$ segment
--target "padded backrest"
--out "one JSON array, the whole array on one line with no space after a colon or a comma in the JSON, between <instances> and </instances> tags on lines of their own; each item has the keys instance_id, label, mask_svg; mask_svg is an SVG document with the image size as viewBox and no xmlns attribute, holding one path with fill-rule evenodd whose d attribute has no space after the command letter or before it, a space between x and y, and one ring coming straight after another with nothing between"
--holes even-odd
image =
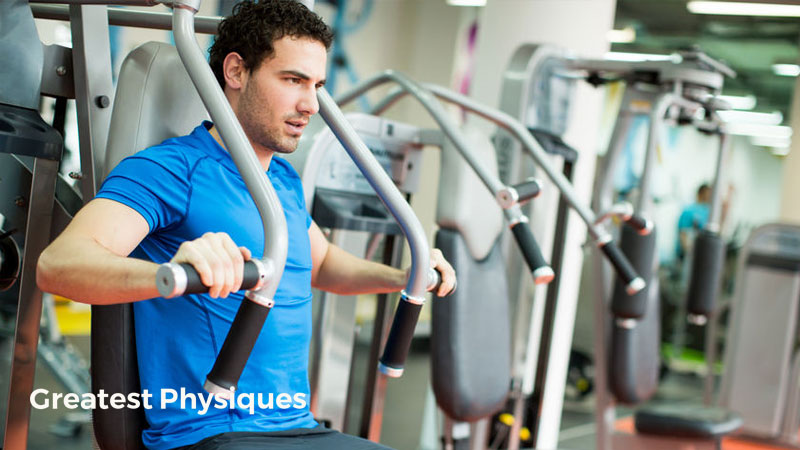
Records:
<instances>
[{"instance_id":1,"label":"padded backrest","mask_svg":"<svg viewBox=\"0 0 800 450\"><path fill-rule=\"evenodd\" d=\"M457 230L463 237L472 257L477 260L482 260L487 256L503 228L503 215L491 192L487 189L463 157L453 146L452 142L447 139L442 150L438 198L437 202L436 221L440 227ZM494 146L485 134L474 128L464 128L462 131L473 155L488 172L497 174L497 161Z\"/></svg>"},{"instance_id":2,"label":"padded backrest","mask_svg":"<svg viewBox=\"0 0 800 450\"><path fill-rule=\"evenodd\" d=\"M203 120L207 120L209 116L186 71L182 64L174 46L157 42L148 42L134 49L126 58L121 69L114 104L109 134L104 176L108 174L122 159L150 146L157 144L168 138L188 134Z\"/></svg>"},{"instance_id":3,"label":"padded backrest","mask_svg":"<svg viewBox=\"0 0 800 450\"><path fill-rule=\"evenodd\" d=\"M459 275L459 287L453 294L433 301L431 356L433 388L437 403L450 418L459 421L473 421L491 415L504 406L510 380L511 346L509 304L505 265L499 237L503 227L503 214L492 195L449 141L442 149L437 216L438 231L435 246L440 249ZM464 129L464 135L474 155L488 172L497 174L497 166L494 148L487 136L474 129Z\"/></svg>"},{"instance_id":4,"label":"padded backrest","mask_svg":"<svg viewBox=\"0 0 800 450\"><path fill-rule=\"evenodd\" d=\"M431 373L434 392L438 406L451 418L457 421L474 421L488 416L498 411L505 405L510 379L511 353L510 319L505 266L498 239L494 244L485 258L479 261L474 260L467 247L464 237L454 230L440 229L436 234L435 246L440 249L459 274L459 285L456 291L446 297L432 299Z\"/></svg>"},{"instance_id":5,"label":"padded backrest","mask_svg":"<svg viewBox=\"0 0 800 450\"><path fill-rule=\"evenodd\" d=\"M163 43L149 42L135 49L126 57L120 72L112 115L106 157L106 167L102 169L105 177L121 159L169 138L187 134L203 120L209 117L173 46ZM133 308L131 304L104 306L93 306L91 342L92 389L95 394L102 390L107 394L139 392L140 388L135 342ZM146 426L143 410L126 409L98 409L93 412L93 423L96 440L101 450L140 450L144 448L141 439L141 432Z\"/></svg>"}]
</instances>

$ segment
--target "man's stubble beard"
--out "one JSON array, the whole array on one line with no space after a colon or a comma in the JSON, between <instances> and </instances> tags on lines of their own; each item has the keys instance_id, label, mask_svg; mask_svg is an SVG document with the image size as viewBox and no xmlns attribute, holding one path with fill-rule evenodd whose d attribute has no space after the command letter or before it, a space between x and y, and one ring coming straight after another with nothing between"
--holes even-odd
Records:
<instances>
[{"instance_id":1,"label":"man's stubble beard","mask_svg":"<svg viewBox=\"0 0 800 450\"><path fill-rule=\"evenodd\" d=\"M258 92L252 92L249 84L242 95L239 107L240 122L247 136L254 142L260 146L276 153L287 154L293 153L297 148L299 141L299 137L295 138L289 136L283 137L281 129L272 129L263 125L263 120L259 116L257 106L250 100L258 97ZM286 120L295 118L292 114L282 119L281 124Z\"/></svg>"}]
</instances>

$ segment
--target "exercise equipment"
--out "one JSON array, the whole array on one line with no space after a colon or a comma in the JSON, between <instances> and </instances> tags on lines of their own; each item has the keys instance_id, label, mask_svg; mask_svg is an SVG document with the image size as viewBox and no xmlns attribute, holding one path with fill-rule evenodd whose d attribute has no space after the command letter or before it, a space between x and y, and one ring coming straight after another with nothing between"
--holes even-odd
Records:
<instances>
[{"instance_id":1,"label":"exercise equipment","mask_svg":"<svg viewBox=\"0 0 800 450\"><path fill-rule=\"evenodd\" d=\"M230 393L246 360L259 324L265 319L285 261L285 223L277 199L257 161L193 38L194 18L199 2L171 2L174 9L172 20L176 41L183 63L191 75L192 83L187 83L181 65L173 63L170 80L184 80L168 87L185 89L194 84L219 127L221 134L254 196L264 221L267 246L264 251L267 274L262 290L249 292L234 326L223 350L214 368L205 386L213 392ZM99 55L108 54L106 10L104 6L73 6L69 11L77 37L74 51L77 94L84 99L92 99L78 108L82 142L82 187L84 199L91 198L102 172L94 168L109 167L102 152L92 152L93 147L105 147L111 97L103 82L94 83L95 77L110 80L110 66ZM399 220L412 248L412 267L404 298L417 299L426 291L429 281L428 246L420 225L407 204L348 124L325 91L319 91L320 114L332 128L361 169L368 175L392 214ZM21 299L17 331L17 341L4 449L22 449L26 446L30 405L27 400L32 388L34 358L26 355L31 347L35 350L39 323L41 296L29 278L35 268L36 258L24 254L22 276L32 290L33 300ZM131 313L122 304L93 313L93 322L98 325L100 317L111 319L103 325L115 335L104 341L93 334L93 390L105 383L120 384L129 389L114 392L129 392L137 387L135 356L132 344ZM32 197L28 208L37 214L36 227L29 226L27 230L36 230L36 240L26 238L26 248L38 254L50 238L41 229L49 226L57 156L53 150L49 151L52 162L37 157L34 168L34 186L38 186L36 175L42 175L47 186L38 188L44 195ZM95 417L95 429L98 443L105 448L137 448L141 446L140 432L143 422L112 414L103 418ZM157 95L144 95L145 103L139 110L125 110L118 101L114 107L128 114L139 114L154 121L159 109L146 109L164 98ZM165 130L163 126L156 131L139 126L132 133L142 138L125 142L141 144ZM145 27L151 22L163 22L164 14L128 16L132 22ZM405 307L398 315L397 327L413 328L415 318L404 315ZM392 348L395 363L404 358L407 348ZM198 105L198 100L192 95L178 97ZM239 329L240 320L248 322L249 329ZM147 48L143 47L141 56L148 62L147 55ZM189 109L202 115L205 108ZM131 72L141 70L134 61ZM94 54L92 66L86 54ZM28 6L13 4L21 11ZM125 155L121 148L116 160ZM188 120L185 110L179 116ZM95 41L94 34L105 37ZM16 37L8 41L16 44ZM391 375L400 375L396 369ZM32 20L22 23L32 25Z\"/></svg>"},{"instance_id":2,"label":"exercise equipment","mask_svg":"<svg viewBox=\"0 0 800 450\"><path fill-rule=\"evenodd\" d=\"M613 401L636 405L650 398L657 387L659 376L659 354L658 285L654 275L647 294L647 310L630 311L628 300L617 288L612 297L611 307L618 319L610 323L604 318L603 302L595 302L595 351L598 425L597 448L622 448L655 445L649 435L669 435L687 438L698 446L715 447L723 435L733 432L740 424L740 419L729 411L699 406L652 405L636 412L636 435L612 434L609 419L613 417ZM649 114L649 130L644 169L640 179L636 209L643 215L650 215L652 208L651 190L656 151L661 139L661 128L668 122L693 125L702 132L716 133L721 136L714 194L718 202L720 181L728 146L717 111L727 107L714 97L719 94L725 76L735 76L729 68L696 51L682 52L680 62L640 63L626 69L618 63L575 61L573 67L585 69L596 84L605 77L625 80L626 86L623 109L637 102L651 105L640 112ZM627 133L631 116L617 120L596 191L598 206L603 207L611 197L611 174L621 151L620 141ZM641 264L655 274L657 263L653 242L637 238L627 227L623 227L623 236L631 241L627 251L639 253ZM706 273L697 262L720 259L725 255L704 255L700 246L696 260L695 291L714 292L719 281L717 274ZM633 329L627 325L621 312L644 313L649 318ZM603 340L609 326L611 335L611 342ZM717 225L719 209L709 222ZM601 279L596 292L605 292ZM689 319L698 324L697 315ZM708 313L696 308L698 314ZM648 92L647 85L656 87ZM714 300L707 298L705 302L709 304ZM701 118L694 119L699 111ZM690 300L691 305L699 302Z\"/></svg>"},{"instance_id":3,"label":"exercise equipment","mask_svg":"<svg viewBox=\"0 0 800 450\"><path fill-rule=\"evenodd\" d=\"M439 106L430 99L431 95L452 103L493 123L507 131L510 135L542 169L564 195L565 201L576 210L587 225L591 235L604 248L608 249L608 255L619 269L619 274L633 292L641 289L643 283L624 257L617 259L621 255L603 226L595 223L596 219L594 213L577 200L568 181L548 163L546 153L523 125L507 114L484 106L466 97L435 85L419 85L394 72L384 72L373 77L340 98L343 104L369 88L391 81L400 85L375 107L373 112L381 113L404 95L409 94L422 103L437 122L460 155L495 196L499 206L506 207L505 198L517 198L515 194L506 194L528 184L521 183L500 189L494 175L486 173L486 162L478 159L473 148L475 139L466 139L446 117L440 117ZM455 305L457 300L462 305L438 315L434 312L434 331L439 327L448 331L442 334L445 338L433 342L434 353L440 348L444 357L433 357L434 390L438 402L450 415L445 430L446 441L452 436L450 424L454 420L475 420L497 410L505 397L501 393L507 389L508 374L501 376L496 372L507 364L492 365L494 376L484 374L492 359L486 352L500 353L500 348L508 348L508 341L498 343L504 337L479 335L472 339L468 330L476 330L476 322L461 317L471 314L470 304L481 301L480 295L470 298L471 289L467 288L447 303ZM442 186L455 186L444 199L440 197L439 205L452 203L454 208L470 211L483 205L477 199L474 206L459 202L458 188L471 193L477 181L461 181L448 177L446 167L453 165L452 159L443 161L441 180ZM472 265L466 262L456 270L464 271L483 259L488 253L474 250L477 245L462 228L474 228L475 220L462 217L460 223L445 213L445 220L437 220L442 228L457 227L465 238L472 258ZM508 309L502 308L481 316L481 320L502 329L507 327ZM485 436L485 423L475 427L473 442L480 446ZM468 253L453 247L453 256L445 253L448 259L468 261L459 255ZM492 386L482 386L478 389L468 383L470 379L481 379ZM480 237L481 242L492 244L496 235L490 233ZM444 390L437 380L453 380ZM494 283L503 283L504 276L495 274ZM506 297L502 289L497 288L500 298ZM475 352L475 348L487 348L485 352ZM528 189L529 195L540 189ZM491 246L481 245L486 252ZM434 309L441 308L438 303L434 303ZM483 396L481 401L474 401L476 397ZM515 214L519 205L514 202ZM480 309L486 309L485 305L480 303ZM479 288L475 288L475 292L484 292ZM449 153L443 151L443 158Z\"/></svg>"},{"instance_id":4,"label":"exercise equipment","mask_svg":"<svg viewBox=\"0 0 800 450\"><path fill-rule=\"evenodd\" d=\"M797 349L798 323L798 305L800 301L800 226L775 223L761 226L753 231L740 251L737 264L735 292L729 316L718 405L739 412L743 421L741 435L782 445L797 446L800 423L800 354ZM712 316L707 333L716 333L716 317ZM707 377L715 376L712 371Z\"/></svg>"},{"instance_id":5,"label":"exercise equipment","mask_svg":"<svg viewBox=\"0 0 800 450\"><path fill-rule=\"evenodd\" d=\"M348 157L330 129L319 118L312 118L296 152L286 156L301 176L309 212L320 227L330 229L330 241L354 254L365 254L370 260L383 242L382 263L396 267L402 266L402 231L375 194L368 181ZM353 400L355 395L354 348L356 341L356 297L318 292L314 301L317 307L311 363L311 409L317 419L326 421L329 427L345 432L349 427L350 410L358 407ZM418 189L422 167L422 146L441 144L441 133L361 113L347 113L347 119L408 201ZM372 334L358 428L359 436L379 441L386 384L384 376L376 372L381 348L386 339L393 296L379 293L376 299L376 311Z\"/></svg>"},{"instance_id":6,"label":"exercise equipment","mask_svg":"<svg viewBox=\"0 0 800 450\"><path fill-rule=\"evenodd\" d=\"M641 402L651 396L657 384L659 369L657 302L658 285L655 273L654 235L648 221L652 205L650 191L652 173L660 129L666 121L695 124L700 130L722 134L715 111L725 107L713 97L720 92L724 77L733 75L729 68L696 51L682 52L680 61L650 62L637 63L574 58L561 51L545 46L525 45L515 53L506 76L510 88L503 90L502 98L510 100L508 108L523 118L542 110L555 116L544 101L554 98L537 98L535 94L546 93L548 88L564 97L571 79L583 79L595 86L622 80L626 87L621 109L594 188L593 208L603 218L613 214L625 218L622 207L613 203L612 175L622 149L622 143L633 115L645 114L650 117L650 129L644 169L639 186L634 221L624 220L620 239L622 251L631 259L637 271L645 277L647 288L634 295L618 284L611 290L609 267L601 261L602 252L594 251L595 291L598 295L594 315L595 380L597 429L597 448L623 448L644 442L621 435L612 435L615 401L632 404ZM544 370L558 377L536 387L542 394L530 397L539 404L528 409L539 416L531 418L534 447L556 447L560 412L566 359L562 358L552 361L540 360L536 367L537 373ZM734 430L737 422L730 414L705 411L693 422L713 423L722 427L704 428L708 433ZM550 323L562 310L572 311L574 299L559 299L554 313L549 314L541 321ZM679 421L671 420L670 411L650 411L649 419L658 415L677 432ZM658 432L657 421L642 420L642 431ZM531 319L531 333L535 333L539 342L551 341L541 334ZM710 277L697 280L711 285L716 281ZM721 162L726 150L723 138L720 153ZM705 117L693 119L694 112L703 112ZM569 337L559 335L558 341L569 341ZM548 390L557 392L548 399Z\"/></svg>"}]
</instances>

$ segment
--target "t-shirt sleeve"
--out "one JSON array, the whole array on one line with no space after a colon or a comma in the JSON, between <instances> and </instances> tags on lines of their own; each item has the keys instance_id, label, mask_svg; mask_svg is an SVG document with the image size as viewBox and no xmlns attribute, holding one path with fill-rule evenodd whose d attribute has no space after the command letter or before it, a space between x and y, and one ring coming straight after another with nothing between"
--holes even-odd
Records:
<instances>
[{"instance_id":1,"label":"t-shirt sleeve","mask_svg":"<svg viewBox=\"0 0 800 450\"><path fill-rule=\"evenodd\" d=\"M186 159L178 150L167 147L154 147L127 158L118 164L105 180L96 197L117 201L139 212L149 224L150 232L168 227L181 221L186 213L190 191L190 168Z\"/></svg>"},{"instance_id":2,"label":"t-shirt sleeve","mask_svg":"<svg viewBox=\"0 0 800 450\"><path fill-rule=\"evenodd\" d=\"M679 217L678 224L678 230L681 231L693 228L693 214L690 208L685 208L681 213Z\"/></svg>"}]
</instances>

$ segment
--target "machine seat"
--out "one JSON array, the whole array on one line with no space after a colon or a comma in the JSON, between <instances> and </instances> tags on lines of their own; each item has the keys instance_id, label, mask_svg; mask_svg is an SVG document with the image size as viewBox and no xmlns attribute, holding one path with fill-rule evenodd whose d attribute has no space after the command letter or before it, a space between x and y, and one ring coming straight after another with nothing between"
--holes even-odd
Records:
<instances>
[{"instance_id":1,"label":"machine seat","mask_svg":"<svg viewBox=\"0 0 800 450\"><path fill-rule=\"evenodd\" d=\"M640 433L677 437L696 438L716 440L737 430L742 424L742 418L737 414L722 408L708 407L692 404L655 404L641 408L635 414L634 420L636 430Z\"/></svg>"}]
</instances>

